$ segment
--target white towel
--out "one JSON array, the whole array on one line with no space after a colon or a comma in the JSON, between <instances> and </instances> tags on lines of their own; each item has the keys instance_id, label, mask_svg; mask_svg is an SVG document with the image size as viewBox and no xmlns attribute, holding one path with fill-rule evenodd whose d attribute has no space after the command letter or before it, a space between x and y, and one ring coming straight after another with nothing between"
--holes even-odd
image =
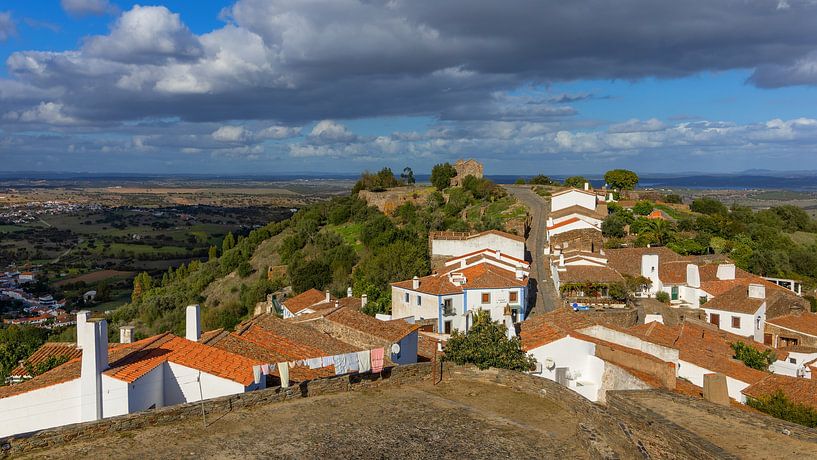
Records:
<instances>
[{"instance_id":1,"label":"white towel","mask_svg":"<svg viewBox=\"0 0 817 460\"><path fill-rule=\"evenodd\" d=\"M370 372L371 369L370 352L369 350L365 350L357 352L357 356L359 364L359 372L361 373Z\"/></svg>"},{"instance_id":2,"label":"white towel","mask_svg":"<svg viewBox=\"0 0 817 460\"><path fill-rule=\"evenodd\" d=\"M322 362L322 366L320 367L326 367L334 365L334 357L332 356L326 356L321 358Z\"/></svg>"},{"instance_id":3,"label":"white towel","mask_svg":"<svg viewBox=\"0 0 817 460\"><path fill-rule=\"evenodd\" d=\"M254 365L252 369L253 371L254 384L259 384L261 380L262 370L260 365Z\"/></svg>"},{"instance_id":4,"label":"white towel","mask_svg":"<svg viewBox=\"0 0 817 460\"><path fill-rule=\"evenodd\" d=\"M277 365L281 382L281 388L285 388L289 386L289 366L287 362L278 362Z\"/></svg>"},{"instance_id":5,"label":"white towel","mask_svg":"<svg viewBox=\"0 0 817 460\"><path fill-rule=\"evenodd\" d=\"M349 371L350 372L354 371L358 371L359 367L359 365L357 353L353 352L352 353L348 353L344 356L346 356L347 364Z\"/></svg>"},{"instance_id":6,"label":"white towel","mask_svg":"<svg viewBox=\"0 0 817 460\"><path fill-rule=\"evenodd\" d=\"M347 357L347 355L336 355L332 358L334 363L335 369L335 375L340 375L345 374L349 372Z\"/></svg>"},{"instance_id":7,"label":"white towel","mask_svg":"<svg viewBox=\"0 0 817 460\"><path fill-rule=\"evenodd\" d=\"M322 359L320 358L312 358L307 360L307 364L310 369L317 369L323 367L322 364Z\"/></svg>"}]
</instances>

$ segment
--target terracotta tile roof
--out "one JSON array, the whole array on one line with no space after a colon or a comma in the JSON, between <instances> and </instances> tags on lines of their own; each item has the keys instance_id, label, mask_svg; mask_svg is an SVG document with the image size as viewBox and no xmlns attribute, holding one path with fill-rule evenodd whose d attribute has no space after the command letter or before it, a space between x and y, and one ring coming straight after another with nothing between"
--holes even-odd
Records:
<instances>
[{"instance_id":1,"label":"terracotta tile roof","mask_svg":"<svg viewBox=\"0 0 817 460\"><path fill-rule=\"evenodd\" d=\"M817 409L817 380L812 379L800 378L774 374L769 374L764 378L754 383L742 391L743 394L756 399L773 394L779 390L791 401Z\"/></svg>"},{"instance_id":2,"label":"terracotta tile roof","mask_svg":"<svg viewBox=\"0 0 817 460\"><path fill-rule=\"evenodd\" d=\"M653 343L671 348L675 348L675 343L681 330L677 327L672 327L656 322L650 322L652 323L642 324L629 328L628 332L638 337Z\"/></svg>"},{"instance_id":3,"label":"terracotta tile roof","mask_svg":"<svg viewBox=\"0 0 817 460\"><path fill-rule=\"evenodd\" d=\"M199 339L199 343L207 344L215 338L222 334L226 333L223 328L203 332Z\"/></svg>"},{"instance_id":4,"label":"terracotta tile roof","mask_svg":"<svg viewBox=\"0 0 817 460\"><path fill-rule=\"evenodd\" d=\"M313 288L298 295L288 299L282 302L283 306L292 314L296 314L301 311L326 301L326 293L317 290ZM332 300L330 295L330 300Z\"/></svg>"},{"instance_id":5,"label":"terracotta tile roof","mask_svg":"<svg viewBox=\"0 0 817 460\"><path fill-rule=\"evenodd\" d=\"M547 227L548 230L551 230L563 227L576 222L580 221L580 219L576 217L571 217L573 218L570 218L555 224Z\"/></svg>"},{"instance_id":6,"label":"terracotta tile roof","mask_svg":"<svg viewBox=\"0 0 817 460\"><path fill-rule=\"evenodd\" d=\"M605 251L608 261L608 266L622 274L633 276L640 276L642 256L646 254L653 254L659 256L659 265L668 262L683 260L686 259L673 251L665 247L653 247L651 248L633 248L609 249Z\"/></svg>"},{"instance_id":7,"label":"terracotta tile roof","mask_svg":"<svg viewBox=\"0 0 817 460\"><path fill-rule=\"evenodd\" d=\"M428 361L433 361L437 347L437 340L435 337L427 335L423 332L421 330L418 335L418 358ZM441 359L444 353L444 352L436 352L437 359ZM443 349L445 345L444 340L442 343Z\"/></svg>"},{"instance_id":8,"label":"terracotta tile roof","mask_svg":"<svg viewBox=\"0 0 817 460\"><path fill-rule=\"evenodd\" d=\"M749 314L754 314L764 303L765 299L752 298L748 296L748 284L746 285L738 285L724 293L705 303L701 308L712 310L724 311L736 313Z\"/></svg>"},{"instance_id":9,"label":"terracotta tile roof","mask_svg":"<svg viewBox=\"0 0 817 460\"><path fill-rule=\"evenodd\" d=\"M571 230L551 236L549 243L553 247L578 239L585 239L599 244L597 248L601 249L603 240L602 235L597 229L590 229L586 228L584 229L579 229Z\"/></svg>"},{"instance_id":10,"label":"terracotta tile roof","mask_svg":"<svg viewBox=\"0 0 817 460\"><path fill-rule=\"evenodd\" d=\"M413 289L413 279L390 284L403 289L435 295L446 295L462 293L464 289L479 289L524 287L528 285L527 275L520 280L516 279L516 270L505 270L487 262L483 262L463 269L452 268L448 272L431 275L420 278L420 286L417 290ZM465 285L454 285L449 279L449 273L462 273L466 279Z\"/></svg>"},{"instance_id":11,"label":"terracotta tile roof","mask_svg":"<svg viewBox=\"0 0 817 460\"><path fill-rule=\"evenodd\" d=\"M4 386L0 386L0 398L4 398L21 394L77 379L80 377L81 367L81 363L80 358L75 358L47 372L18 384Z\"/></svg>"},{"instance_id":12,"label":"terracotta tile roof","mask_svg":"<svg viewBox=\"0 0 817 460\"><path fill-rule=\"evenodd\" d=\"M771 319L767 318L766 323L807 335L817 337L817 314L807 312L803 312L798 314L793 314L776 317Z\"/></svg>"},{"instance_id":13,"label":"terracotta tile roof","mask_svg":"<svg viewBox=\"0 0 817 460\"><path fill-rule=\"evenodd\" d=\"M574 205L555 211L550 212L548 216L554 219L554 220L560 218L572 215L573 214L579 214L600 220L604 220L605 217L594 210L591 210L583 206L577 205Z\"/></svg>"},{"instance_id":14,"label":"terracotta tile roof","mask_svg":"<svg viewBox=\"0 0 817 460\"><path fill-rule=\"evenodd\" d=\"M530 317L521 323L521 329L520 333L523 349L528 351L572 334L573 331L594 325L595 323L585 316L568 308L561 307L549 312Z\"/></svg>"},{"instance_id":15,"label":"terracotta tile roof","mask_svg":"<svg viewBox=\"0 0 817 460\"><path fill-rule=\"evenodd\" d=\"M566 266L566 271L559 273L559 278L561 283L577 283L586 282L607 283L624 282L623 278L619 273L612 269L607 267L578 265Z\"/></svg>"},{"instance_id":16,"label":"terracotta tile roof","mask_svg":"<svg viewBox=\"0 0 817 460\"><path fill-rule=\"evenodd\" d=\"M571 189L564 190L557 192L554 193L550 196L558 196L572 192L577 192L593 196L595 198L597 194L595 192L582 190L583 189L569 188Z\"/></svg>"},{"instance_id":17,"label":"terracotta tile roof","mask_svg":"<svg viewBox=\"0 0 817 460\"><path fill-rule=\"evenodd\" d=\"M236 332L243 336L251 336L268 348L292 360L305 359L346 353L361 350L359 348L334 338L324 333L316 333L315 329L299 323L292 319L284 320L270 314L264 314L237 328ZM302 316L296 319L301 320Z\"/></svg>"},{"instance_id":18,"label":"terracotta tile roof","mask_svg":"<svg viewBox=\"0 0 817 460\"><path fill-rule=\"evenodd\" d=\"M411 324L401 319L392 321L381 321L364 313L346 308L339 308L330 312L324 316L328 320L343 325L390 342L397 342L418 329L419 325Z\"/></svg>"},{"instance_id":19,"label":"terracotta tile roof","mask_svg":"<svg viewBox=\"0 0 817 460\"><path fill-rule=\"evenodd\" d=\"M81 357L82 350L77 348L76 343L72 342L46 342L30 356L25 360L27 364L35 368L40 364L45 362L51 358L61 358L65 357L69 360ZM19 365L10 372L9 376L25 377L29 374L24 364Z\"/></svg>"},{"instance_id":20,"label":"terracotta tile roof","mask_svg":"<svg viewBox=\"0 0 817 460\"><path fill-rule=\"evenodd\" d=\"M677 285L684 285L687 281L687 267L691 261L683 260L670 261L662 264L659 257L659 278L663 284L668 285L676 284Z\"/></svg>"}]
</instances>

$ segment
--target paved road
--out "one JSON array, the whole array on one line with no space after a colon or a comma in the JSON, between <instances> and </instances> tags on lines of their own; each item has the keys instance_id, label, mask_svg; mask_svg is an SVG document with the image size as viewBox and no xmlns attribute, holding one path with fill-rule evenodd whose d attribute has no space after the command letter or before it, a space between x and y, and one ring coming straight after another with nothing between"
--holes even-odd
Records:
<instances>
[{"instance_id":1,"label":"paved road","mask_svg":"<svg viewBox=\"0 0 817 460\"><path fill-rule=\"evenodd\" d=\"M535 291L536 301L529 311L530 315L551 311L562 302L555 290L548 265L545 259L543 251L545 243L545 231L546 219L550 209L550 202L532 191L529 186L519 185L504 185L503 187L527 207L531 215L531 229L526 243L531 261L531 291Z\"/></svg>"}]
</instances>

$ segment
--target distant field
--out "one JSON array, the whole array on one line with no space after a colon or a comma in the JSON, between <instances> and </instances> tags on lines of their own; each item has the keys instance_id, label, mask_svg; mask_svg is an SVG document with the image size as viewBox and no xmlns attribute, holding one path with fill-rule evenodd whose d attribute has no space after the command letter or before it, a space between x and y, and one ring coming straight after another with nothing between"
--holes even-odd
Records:
<instances>
[{"instance_id":1,"label":"distant field","mask_svg":"<svg viewBox=\"0 0 817 460\"><path fill-rule=\"evenodd\" d=\"M799 244L808 246L817 243L817 234L813 233L799 231L792 234L791 238L794 242Z\"/></svg>"},{"instance_id":2,"label":"distant field","mask_svg":"<svg viewBox=\"0 0 817 460\"><path fill-rule=\"evenodd\" d=\"M109 270L100 270L98 271L92 272L77 276L60 280L54 283L54 286L61 286L81 282L88 284L96 283L100 281L115 278L126 278L131 276L135 273L129 271Z\"/></svg>"},{"instance_id":3,"label":"distant field","mask_svg":"<svg viewBox=\"0 0 817 460\"><path fill-rule=\"evenodd\" d=\"M25 227L17 225L0 225L0 233L10 233L14 232L23 231L27 229L27 227Z\"/></svg>"}]
</instances>

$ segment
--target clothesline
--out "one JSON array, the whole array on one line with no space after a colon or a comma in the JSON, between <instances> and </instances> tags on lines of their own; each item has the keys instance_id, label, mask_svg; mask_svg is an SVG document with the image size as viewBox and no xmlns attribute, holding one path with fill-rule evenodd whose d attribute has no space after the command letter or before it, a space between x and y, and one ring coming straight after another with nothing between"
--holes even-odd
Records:
<instances>
[{"instance_id":1,"label":"clothesline","mask_svg":"<svg viewBox=\"0 0 817 460\"><path fill-rule=\"evenodd\" d=\"M384 361L385 349L381 347L375 349L299 360L257 365L253 367L255 382L260 382L261 375L268 375L277 369L281 380L281 387L289 387L289 368L308 367L313 370L333 366L335 370L335 375L341 375L355 372L364 373L368 372L377 373L382 372Z\"/></svg>"}]
</instances>

